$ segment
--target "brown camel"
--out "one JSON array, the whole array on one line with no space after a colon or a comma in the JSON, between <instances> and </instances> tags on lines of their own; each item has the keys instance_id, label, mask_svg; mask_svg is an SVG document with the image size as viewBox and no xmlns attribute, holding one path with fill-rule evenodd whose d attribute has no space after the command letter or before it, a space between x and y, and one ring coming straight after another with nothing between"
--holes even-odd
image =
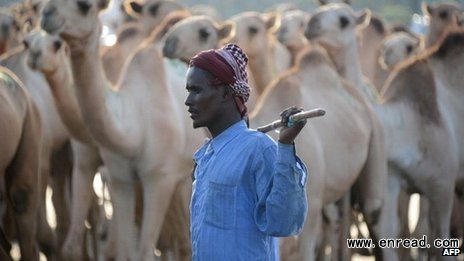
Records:
<instances>
[{"instance_id":1,"label":"brown camel","mask_svg":"<svg viewBox=\"0 0 464 261\"><path fill-rule=\"evenodd\" d=\"M10 71L4 67L0 67L0 99L2 100L0 112L1 125L0 130L1 139L0 146L0 218L3 219L6 209L11 209L16 230L22 260L39 260L39 253L36 241L37 225L37 214L40 202L40 157L42 140L40 115L32 99L19 79ZM2 244L0 254L1 260L9 260L9 250ZM4 235L5 227L0 224L0 232Z\"/></svg>"},{"instance_id":2,"label":"brown camel","mask_svg":"<svg viewBox=\"0 0 464 261\"><path fill-rule=\"evenodd\" d=\"M462 47L464 43L464 29L460 28L450 28L438 42L436 46L436 51L431 54L430 59L433 74L436 80L443 88L439 90L438 95L439 102L445 106L447 113L451 116L454 131L458 141L459 151L459 172L455 188L457 203L456 209L461 211L457 211L452 215L464 217L464 200L463 196L464 188L464 142L461 137L464 133L464 125L461 119L464 117L464 106L461 101L464 99L464 90L461 78L464 71L463 63L464 59L464 53ZM464 228L463 218L460 218L461 224L452 224L458 230ZM460 234L454 230L452 234Z\"/></svg>"},{"instance_id":3,"label":"brown camel","mask_svg":"<svg viewBox=\"0 0 464 261\"><path fill-rule=\"evenodd\" d=\"M435 44L440 37L446 32L447 28L452 27L459 26L464 16L463 14L464 8L459 4L455 2L440 2L429 4L423 2L422 6L422 10L423 14L429 17L429 24L425 42L425 46L429 47Z\"/></svg>"},{"instance_id":4,"label":"brown camel","mask_svg":"<svg viewBox=\"0 0 464 261\"><path fill-rule=\"evenodd\" d=\"M114 218L117 225L115 229L117 240L117 260L135 259L140 260L153 259L152 249L158 239L165 214L175 187L182 180L187 177L191 170L193 153L204 138L203 130L192 130L188 116L184 111L185 90L181 87L168 86L163 59L157 45L148 40L135 52L126 66L118 85L111 88L104 75L101 61L98 57L101 27L98 17L99 12L107 6L108 1L86 1L74 2L65 0L49 1L44 9L41 26L50 33L59 33L70 47L72 69L75 81L77 97L84 121L102 153L102 157L111 177L109 185L114 208ZM134 230L134 203L135 199L133 185L139 179L143 187L143 218L139 237Z\"/></svg>"},{"instance_id":5,"label":"brown camel","mask_svg":"<svg viewBox=\"0 0 464 261\"><path fill-rule=\"evenodd\" d=\"M69 227L69 200L68 193L69 189L68 184L72 170L72 163L69 157L64 160L52 160L62 154L62 150L67 150L66 146L69 141L69 134L66 129L58 114L57 109L54 105L53 98L50 88L43 75L30 69L26 62L27 53L24 46L20 46L0 57L0 64L8 68L12 71L21 79L38 108L43 125L43 143L41 155L41 174L43 179L41 193L41 209L39 213L39 231L37 235L40 243L41 249L48 257L52 257L56 254L56 250L63 242ZM46 220L45 191L49 183L54 191L52 200L56 213L60 218L57 222L56 236ZM50 175L51 179L47 179Z\"/></svg>"},{"instance_id":6,"label":"brown camel","mask_svg":"<svg viewBox=\"0 0 464 261\"><path fill-rule=\"evenodd\" d=\"M431 71L429 59L418 56L414 56L403 64L399 69L394 71L382 91L382 104L376 108L384 126L389 162L389 198L386 202L385 214L390 226L388 230L393 238L399 237L398 212L398 197L401 189L410 193L418 193L422 195L421 200L425 199L429 201L430 209L427 213L430 220L430 236L433 240L437 238L449 238L450 219L454 194L453 188L456 180L459 164L457 140L453 127L453 121L446 107L440 102L438 97L443 85L435 79ZM441 259L441 249L431 248L429 254Z\"/></svg>"},{"instance_id":7,"label":"brown camel","mask_svg":"<svg viewBox=\"0 0 464 261\"><path fill-rule=\"evenodd\" d=\"M291 105L301 106L306 108L315 107L321 107L326 109L327 113L323 118L312 120L309 128L302 133L298 141L298 153L311 169L311 180L308 184L308 200L309 210L307 220L302 233L299 238L299 248L301 255L298 260L316 260L316 248L322 225L322 211L323 207L340 199L349 191L352 185L356 182L368 190L361 190L363 200L362 207L370 225L374 228L383 199L384 187L386 175L386 160L384 153L382 132L380 124L377 120L371 107L357 90L350 85L343 82L323 49L319 47L314 47L301 53L301 58L295 67L283 74L267 88L259 100L256 108L250 116L251 126L260 126L274 118L280 110Z\"/></svg>"}]
</instances>

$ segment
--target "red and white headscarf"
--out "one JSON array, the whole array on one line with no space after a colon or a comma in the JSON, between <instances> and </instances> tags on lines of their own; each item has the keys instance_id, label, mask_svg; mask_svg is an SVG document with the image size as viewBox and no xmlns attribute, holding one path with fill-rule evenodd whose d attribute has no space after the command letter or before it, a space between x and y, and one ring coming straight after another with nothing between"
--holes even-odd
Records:
<instances>
[{"instance_id":1,"label":"red and white headscarf","mask_svg":"<svg viewBox=\"0 0 464 261\"><path fill-rule=\"evenodd\" d=\"M249 87L246 69L248 58L241 48L235 44L228 44L219 49L213 49L200 52L190 60L190 66L194 66L207 71L211 73L216 79L213 80L212 84L228 84L233 90L235 101L238 109L242 117L246 115L247 111L245 104L249 99L251 88Z\"/></svg>"}]
</instances>

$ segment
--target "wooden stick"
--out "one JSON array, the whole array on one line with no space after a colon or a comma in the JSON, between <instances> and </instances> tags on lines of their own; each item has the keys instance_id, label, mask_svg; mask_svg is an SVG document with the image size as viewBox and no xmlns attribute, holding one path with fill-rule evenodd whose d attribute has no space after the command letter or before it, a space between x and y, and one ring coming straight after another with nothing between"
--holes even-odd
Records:
<instances>
[{"instance_id":1,"label":"wooden stick","mask_svg":"<svg viewBox=\"0 0 464 261\"><path fill-rule=\"evenodd\" d=\"M325 115L325 110L320 108L316 108L308 111L303 111L290 116L289 120L293 122L296 122L310 118L317 117ZM286 124L284 123L280 120L276 120L271 123L261 127L257 128L258 131L265 133L285 126Z\"/></svg>"}]
</instances>

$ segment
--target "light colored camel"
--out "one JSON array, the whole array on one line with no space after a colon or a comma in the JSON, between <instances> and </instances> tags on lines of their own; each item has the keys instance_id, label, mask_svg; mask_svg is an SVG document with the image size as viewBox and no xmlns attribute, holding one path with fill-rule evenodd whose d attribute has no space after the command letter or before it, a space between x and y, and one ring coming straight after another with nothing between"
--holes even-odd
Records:
<instances>
[{"instance_id":1,"label":"light colored camel","mask_svg":"<svg viewBox=\"0 0 464 261\"><path fill-rule=\"evenodd\" d=\"M280 25L277 31L277 37L280 42L287 47L291 54L292 58L291 64L294 65L297 57L298 53L308 45L308 41L304 35L304 31L310 17L310 14L301 10L292 10L283 13L281 19Z\"/></svg>"},{"instance_id":2,"label":"light colored camel","mask_svg":"<svg viewBox=\"0 0 464 261\"><path fill-rule=\"evenodd\" d=\"M124 260L128 259L145 260L153 258L153 247L157 242L165 214L175 187L179 182L188 176L192 167L192 155L204 138L203 130L192 130L190 121L183 105L185 97L184 83L182 87L168 86L161 51L150 40L138 48L125 68L118 85L112 88L105 78L101 61L98 57L101 26L98 17L99 12L106 7L108 1L90 1L76 2L64 0L49 1L43 11L42 27L50 33L59 33L71 48L71 61L79 105L85 122L98 145L104 162L108 169L111 177L109 185L114 208L114 216L117 226L115 230L117 241L117 260ZM135 199L133 185L139 179L143 187L143 217L140 236L136 235L134 227L134 203Z\"/></svg>"},{"instance_id":3,"label":"light colored camel","mask_svg":"<svg viewBox=\"0 0 464 261\"><path fill-rule=\"evenodd\" d=\"M423 44L420 38L414 35L404 32L397 32L391 34L385 38L382 42L380 50L381 54L379 58L379 63L387 70L393 70L396 66L409 57L424 49Z\"/></svg>"},{"instance_id":4,"label":"light colored camel","mask_svg":"<svg viewBox=\"0 0 464 261\"><path fill-rule=\"evenodd\" d=\"M421 200L428 200L430 207L428 214L430 222L430 236L432 240L439 238L449 238L450 219L454 195L454 188L459 165L457 140L452 124L452 119L445 104L440 103L437 95L442 87L440 83L435 81L427 59L413 57L392 74L382 91L381 104L375 108L380 117L384 126L389 162L389 198L386 202L384 212L390 226L388 230L393 238L400 238L399 231L398 212L399 196L400 190L421 194ZM429 254L441 258L441 249L431 248Z\"/></svg>"},{"instance_id":5,"label":"light colored camel","mask_svg":"<svg viewBox=\"0 0 464 261\"><path fill-rule=\"evenodd\" d=\"M290 67L291 59L291 53L276 39L275 32L280 21L280 15L276 13L274 14L262 14L255 12L244 12L233 16L228 20L235 24L235 29L230 38L223 40L229 42L233 42L239 45L246 53L249 59L248 66L254 83L252 83L253 91L250 98L251 102L259 97L264 91L267 85L281 73Z\"/></svg>"},{"instance_id":6,"label":"light colored camel","mask_svg":"<svg viewBox=\"0 0 464 261\"><path fill-rule=\"evenodd\" d=\"M173 59L179 59L187 63L189 62L192 57L201 51L211 49L218 48L221 40L229 36L234 27L233 23L220 23L216 22L211 18L207 16L191 16L174 25L166 34L162 43L163 55L168 58Z\"/></svg>"},{"instance_id":7,"label":"light colored camel","mask_svg":"<svg viewBox=\"0 0 464 261\"><path fill-rule=\"evenodd\" d=\"M22 260L39 260L39 253L36 241L37 225L37 214L40 203L40 157L42 140L40 115L32 99L19 79L10 71L0 66L0 97L1 101L0 117L1 121L0 132L1 137L0 146L0 218L3 219L7 209L11 209L18 236L17 235ZM5 227L0 224L0 230L4 231Z\"/></svg>"},{"instance_id":8,"label":"light colored camel","mask_svg":"<svg viewBox=\"0 0 464 261\"><path fill-rule=\"evenodd\" d=\"M186 9L177 2L164 0L163 1L155 0L151 0L142 4L133 1L129 2L130 10L132 15L137 17L137 20L126 24L117 32L117 42L112 46L103 51L102 56L105 73L109 81L114 84L118 81L124 64L129 56L144 39L148 37L155 27L159 25L164 18L173 11L184 10Z\"/></svg>"},{"instance_id":9,"label":"light colored camel","mask_svg":"<svg viewBox=\"0 0 464 261\"><path fill-rule=\"evenodd\" d=\"M462 6L455 2L439 2L430 4L426 4L425 1L422 5L422 10L423 14L429 17L429 24L425 42L425 46L429 47L436 43L436 42L442 35L448 27L453 27L459 25L464 16L463 14L464 10Z\"/></svg>"},{"instance_id":10,"label":"light colored camel","mask_svg":"<svg viewBox=\"0 0 464 261\"><path fill-rule=\"evenodd\" d=\"M29 66L33 69L42 72L50 87L59 115L72 137L73 164L71 219L71 224L62 248L62 257L70 260L73 258L80 261L84 252L83 244L84 240L83 238L85 230L84 223L88 216L93 198L95 193L88 193L93 189L92 185L94 176L102 162L99 155L98 149L83 121L73 86L74 82L72 75L70 60L70 52L68 46L57 36L51 36L42 31L35 31L26 36L25 41L27 44L28 55L27 60Z\"/></svg>"},{"instance_id":11,"label":"light colored camel","mask_svg":"<svg viewBox=\"0 0 464 261\"><path fill-rule=\"evenodd\" d=\"M21 79L38 108L43 125L43 145L41 155L41 171L43 180L41 194L43 200L41 203L41 209L39 215L39 230L38 235L41 246L41 250L48 256L53 256L56 252L56 247L60 245L63 241L69 226L69 199L67 196L69 189L66 185L71 176L71 163L69 159L61 161L55 160L52 165L52 159L56 156L60 155L61 151L69 141L69 135L58 114L57 109L54 105L53 98L50 88L43 75L30 69L26 62L27 53L23 45L3 55L0 59L0 64L8 68L12 71ZM49 183L54 191L52 200L57 214L61 217L57 222L57 235L59 239L57 242L54 234L46 220L45 191ZM53 177L49 182L48 178L49 176Z\"/></svg>"},{"instance_id":12,"label":"light colored camel","mask_svg":"<svg viewBox=\"0 0 464 261\"><path fill-rule=\"evenodd\" d=\"M367 79L363 76L359 60L356 29L360 25L366 24L370 17L370 10L362 10L355 13L351 7L345 4L340 3L338 4L330 4L317 8L312 14L305 31L305 36L312 42L317 42L321 44L326 48L340 75L351 83L361 92L363 97L371 106L377 104L378 96L378 92ZM386 234L385 227L381 226L376 232L377 236ZM386 256L392 255L392 249L382 249L383 255ZM346 212L344 218L350 216ZM355 200L365 200L361 197ZM375 115L377 122L379 116ZM340 242L343 246L347 243ZM386 181L386 175L382 181ZM361 185L358 189L364 189ZM381 252L376 252L377 256Z\"/></svg>"},{"instance_id":13,"label":"light colored camel","mask_svg":"<svg viewBox=\"0 0 464 261\"><path fill-rule=\"evenodd\" d=\"M464 117L464 106L462 102L464 98L464 91L463 84L461 79L464 72L463 62L464 60L464 53L462 47L464 43L464 30L462 29L451 29L449 34L448 31L443 38L438 43L435 47L439 48L430 56L432 71L437 83L444 87L438 91L439 102L447 107L447 112L452 119L453 128L458 138L459 154L459 172L456 186L456 190L458 202L458 208L462 212L453 214L464 216L464 200L463 196L464 186L464 142L461 137L464 135L464 125L461 118ZM464 225L461 223L461 230ZM461 222L464 221L461 217Z\"/></svg>"},{"instance_id":14,"label":"light colored camel","mask_svg":"<svg viewBox=\"0 0 464 261\"><path fill-rule=\"evenodd\" d=\"M380 124L377 120L371 107L357 90L350 85L344 83L329 60L324 50L318 46L303 52L298 64L282 75L266 89L261 97L255 110L250 116L250 122L253 127L262 125L274 118L283 108L294 105L306 108L317 107L326 108L327 114L322 118L313 120L309 127L305 129L296 142L298 153L310 169L310 180L307 187L309 209L307 219L302 233L299 238L299 248L302 255L299 260L315 260L318 238L321 232L323 207L340 199L347 193L355 182L365 189L360 191L363 196L362 208L370 225L375 225L378 214L383 201L384 179L386 175L386 159L383 154L384 148L382 133Z\"/></svg>"}]
</instances>

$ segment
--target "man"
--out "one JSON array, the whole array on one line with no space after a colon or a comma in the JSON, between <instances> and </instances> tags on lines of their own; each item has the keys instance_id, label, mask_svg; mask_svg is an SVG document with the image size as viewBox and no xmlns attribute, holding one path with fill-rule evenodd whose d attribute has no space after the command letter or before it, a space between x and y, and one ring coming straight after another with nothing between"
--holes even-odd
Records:
<instances>
[{"instance_id":1,"label":"man","mask_svg":"<svg viewBox=\"0 0 464 261\"><path fill-rule=\"evenodd\" d=\"M307 212L307 203L305 190L306 176L306 167L296 156L293 141L304 126L305 122L292 123L292 127L284 127L280 132L278 144L267 135L248 128L245 120L247 111L245 104L250 94L246 71L247 57L237 45L229 44L220 49L201 52L192 58L187 74L187 83L186 88L189 94L185 102L191 115L194 128L207 127L212 137L194 155L195 166L192 196L190 207L193 260L210 261L237 260L278 260L275 251L277 246L273 237L296 235L301 231ZM302 110L295 108L290 108L283 111L281 115L284 122L288 122L289 116Z\"/></svg>"}]
</instances>

